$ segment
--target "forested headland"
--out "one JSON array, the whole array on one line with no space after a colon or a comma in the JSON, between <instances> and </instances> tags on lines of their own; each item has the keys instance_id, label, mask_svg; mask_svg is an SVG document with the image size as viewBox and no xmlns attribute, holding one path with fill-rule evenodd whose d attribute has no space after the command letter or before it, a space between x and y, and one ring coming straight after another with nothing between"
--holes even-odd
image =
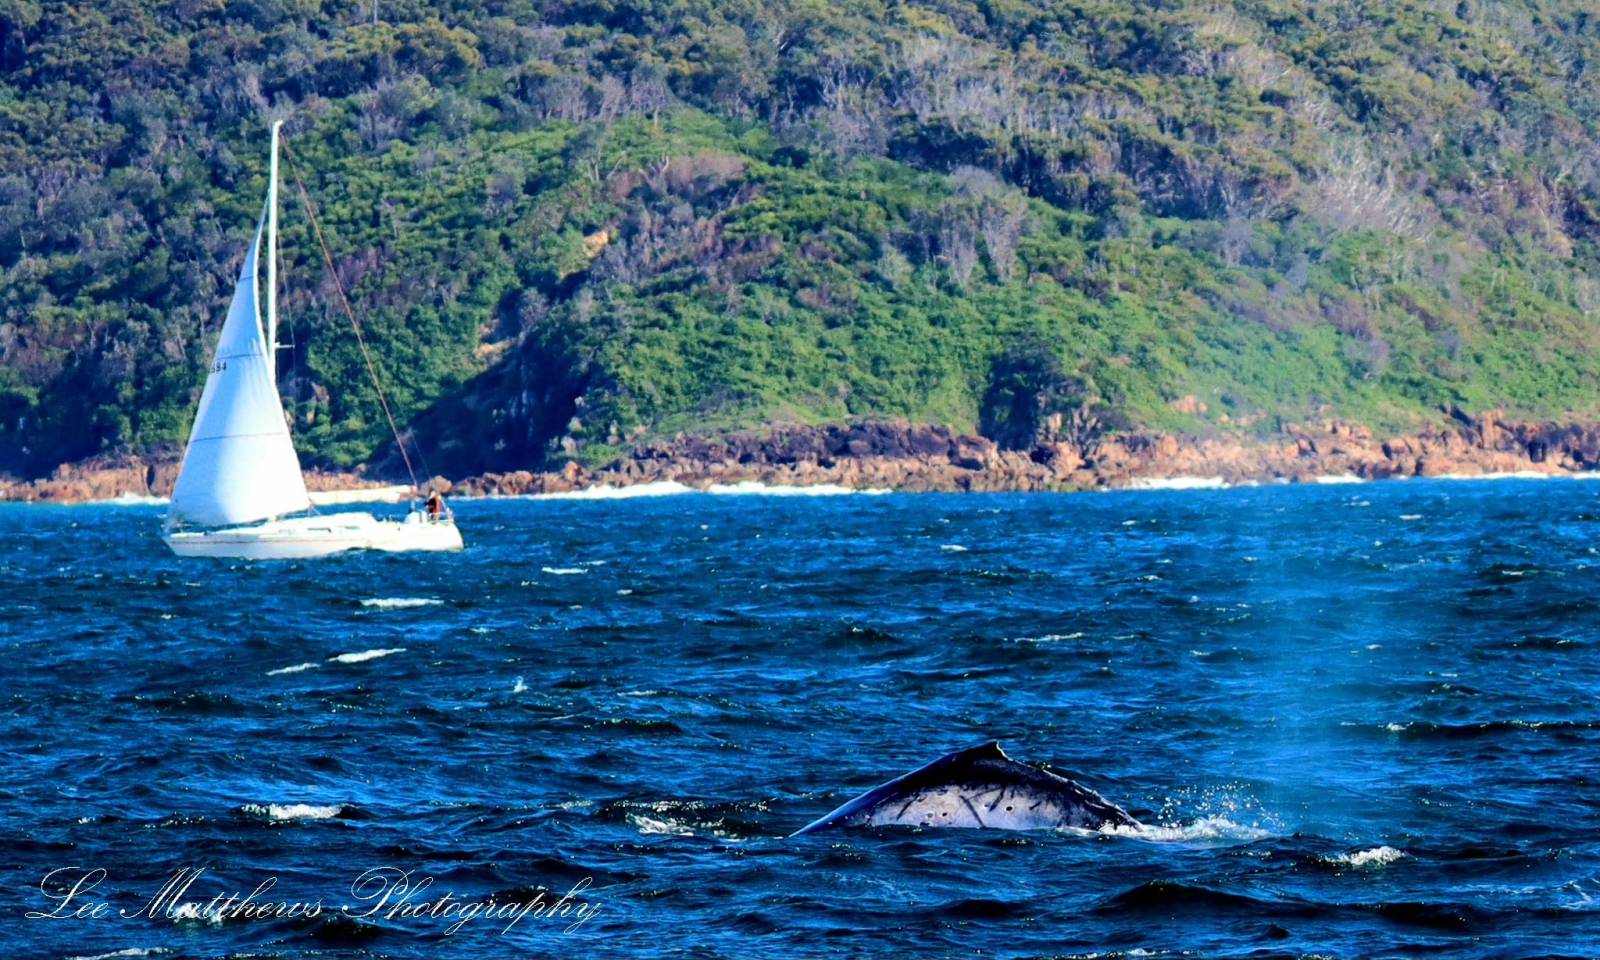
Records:
<instances>
[{"instance_id":1,"label":"forested headland","mask_svg":"<svg viewBox=\"0 0 1600 960\"><path fill-rule=\"evenodd\" d=\"M1384 431L1417 430L1455 409L1553 421L1600 417L1600 18L1586 0L1119 2L1100 0L933 2L749 0L227 0L0 0L0 472L29 477L97 453L179 451L265 188L269 123L285 119L280 387L306 462L339 468L391 456L389 432L299 200L298 176L312 200L400 422L435 470L470 471L605 462L638 440L786 424L819 425L895 416L1026 447L1044 430L1099 434L1140 429L1204 436L1263 436L1309 418L1332 417Z\"/></svg>"}]
</instances>

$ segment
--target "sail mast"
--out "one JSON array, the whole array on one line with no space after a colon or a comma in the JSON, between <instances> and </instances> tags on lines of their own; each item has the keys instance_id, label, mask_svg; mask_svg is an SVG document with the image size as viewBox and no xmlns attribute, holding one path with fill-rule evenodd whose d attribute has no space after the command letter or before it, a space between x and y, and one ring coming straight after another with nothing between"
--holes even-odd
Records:
<instances>
[{"instance_id":1,"label":"sail mast","mask_svg":"<svg viewBox=\"0 0 1600 960\"><path fill-rule=\"evenodd\" d=\"M277 205L279 129L283 121L279 120L272 123L267 206L267 265L266 304L267 324L265 334L266 355L268 372L276 382L277 328L276 290L277 286Z\"/></svg>"}]
</instances>

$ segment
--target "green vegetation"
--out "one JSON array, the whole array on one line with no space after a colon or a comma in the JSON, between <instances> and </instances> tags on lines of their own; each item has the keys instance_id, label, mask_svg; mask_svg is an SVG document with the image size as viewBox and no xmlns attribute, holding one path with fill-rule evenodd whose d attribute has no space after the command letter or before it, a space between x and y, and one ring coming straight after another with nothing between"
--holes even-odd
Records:
<instances>
[{"instance_id":1,"label":"green vegetation","mask_svg":"<svg viewBox=\"0 0 1600 960\"><path fill-rule=\"evenodd\" d=\"M988 431L1015 445L1049 412L1095 409L1095 423L1196 431L1260 430L1327 413L1397 430L1452 404L1531 417L1599 416L1600 250L1600 21L1582 0L1132 2L628 0L174 0L0 0L0 469L31 474L96 452L180 445L264 188L267 124L287 118L281 387L310 461L345 465L385 454L389 435L289 173L303 176L402 423L439 471L602 459L640 435L889 414Z\"/></svg>"}]
</instances>

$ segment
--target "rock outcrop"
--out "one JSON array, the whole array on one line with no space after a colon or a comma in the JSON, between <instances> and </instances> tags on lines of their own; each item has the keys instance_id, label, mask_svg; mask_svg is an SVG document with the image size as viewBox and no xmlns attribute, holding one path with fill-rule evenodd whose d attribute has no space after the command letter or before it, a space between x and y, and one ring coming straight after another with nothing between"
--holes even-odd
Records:
<instances>
[{"instance_id":1,"label":"rock outcrop","mask_svg":"<svg viewBox=\"0 0 1600 960\"><path fill-rule=\"evenodd\" d=\"M1204 477L1234 483L1281 481L1305 482L1328 476L1352 476L1363 479L1520 472L1573 473L1600 468L1600 424L1539 425L1504 422L1496 412L1474 417L1452 408L1448 422L1411 435L1381 439L1365 427L1335 420L1294 428L1269 437L1235 436L1190 437L1140 432L1098 437L1091 443L1043 442L1027 450L1003 450L986 438L959 434L946 427L884 421L816 427L779 427L767 432L710 437L687 435L645 443L620 460L594 471L571 462L559 471L490 473L457 481L456 493L501 495L566 492L592 486L674 481L692 486L745 482L801 486L822 484L915 491L1033 491L1118 487L1151 480Z\"/></svg>"},{"instance_id":2,"label":"rock outcrop","mask_svg":"<svg viewBox=\"0 0 1600 960\"><path fill-rule=\"evenodd\" d=\"M435 478L430 485L457 495L518 495L569 492L598 485L621 486L670 481L696 487L747 482L789 486L832 485L912 491L1030 491L1108 488L1166 479L1215 478L1229 484L1282 481L1305 482L1335 475L1369 479L1526 472L1560 475L1600 469L1600 423L1538 424L1508 422L1496 411L1473 416L1451 407L1439 424L1409 435L1383 438L1364 427L1335 419L1291 428L1269 436L1225 435L1194 437L1142 432L1093 436L1045 431L1030 449L1008 450L983 437L961 434L947 427L886 420L821 426L779 426L766 431L707 436L685 434L641 443L625 456L595 471L572 461L555 470L488 473L459 479ZM63 465L45 479L0 484L0 499L69 502L170 494L178 461L130 456ZM380 485L362 473L307 473L308 489L327 490Z\"/></svg>"},{"instance_id":3,"label":"rock outcrop","mask_svg":"<svg viewBox=\"0 0 1600 960\"><path fill-rule=\"evenodd\" d=\"M124 455L99 457L59 466L46 477L28 481L0 479L0 500L75 503L115 499L121 497L170 497L181 462L176 456L150 456ZM310 470L304 476L309 491L342 490L384 486L380 482L357 472Z\"/></svg>"}]
</instances>

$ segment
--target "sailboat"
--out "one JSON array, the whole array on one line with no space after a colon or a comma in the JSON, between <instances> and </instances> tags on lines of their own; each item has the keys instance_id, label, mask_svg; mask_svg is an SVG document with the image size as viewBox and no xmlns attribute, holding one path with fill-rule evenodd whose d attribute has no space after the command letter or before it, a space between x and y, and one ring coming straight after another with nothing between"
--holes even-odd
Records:
<instances>
[{"instance_id":1,"label":"sailboat","mask_svg":"<svg viewBox=\"0 0 1600 960\"><path fill-rule=\"evenodd\" d=\"M220 333L164 525L162 539L179 556L266 559L311 558L352 550L409 551L460 551L464 540L448 510L412 510L401 520L381 519L365 512L316 513L309 498L276 384L277 283L277 208L279 121L272 125L268 193L254 239L249 247L225 322ZM266 263L264 287L258 279L261 258Z\"/></svg>"}]
</instances>

